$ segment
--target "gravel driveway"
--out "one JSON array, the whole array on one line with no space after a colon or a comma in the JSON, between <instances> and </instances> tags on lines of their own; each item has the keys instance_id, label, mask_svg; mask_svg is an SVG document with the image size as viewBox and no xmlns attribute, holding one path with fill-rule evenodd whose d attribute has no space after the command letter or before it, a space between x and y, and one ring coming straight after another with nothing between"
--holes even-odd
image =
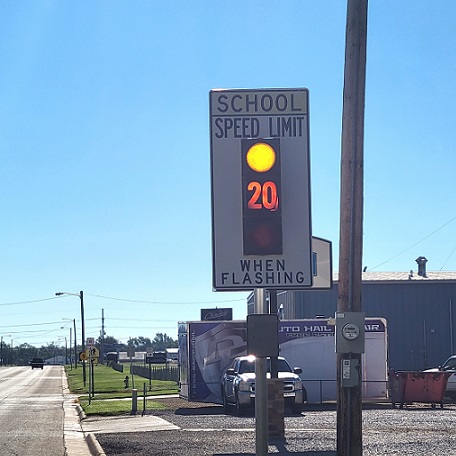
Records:
<instances>
[{"instance_id":1,"label":"gravel driveway","mask_svg":"<svg viewBox=\"0 0 456 456\"><path fill-rule=\"evenodd\" d=\"M151 432L141 432L109 434L98 434L97 438L108 456L142 456L159 455L163 456L188 455L214 456L255 455L255 421L253 415L242 417L224 415L220 406L196 403L188 403L179 399L174 399L174 403L169 405L168 410L153 413L179 427L179 430L171 430ZM363 455L420 455L427 456L456 455L456 406L448 404L443 409L437 408L433 409L428 405L411 405L401 409L384 404L367 406L363 413ZM336 413L334 405L327 406L310 406L300 415L286 415L285 420L285 440L271 440L269 447L269 454L292 454L306 456L336 456Z\"/></svg>"}]
</instances>

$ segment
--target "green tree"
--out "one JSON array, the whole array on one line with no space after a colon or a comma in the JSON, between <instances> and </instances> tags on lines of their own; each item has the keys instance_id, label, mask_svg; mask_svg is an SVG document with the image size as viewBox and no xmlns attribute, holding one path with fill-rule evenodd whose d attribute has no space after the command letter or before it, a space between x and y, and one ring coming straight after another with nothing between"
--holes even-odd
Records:
<instances>
[{"instance_id":1,"label":"green tree","mask_svg":"<svg viewBox=\"0 0 456 456\"><path fill-rule=\"evenodd\" d=\"M64 355L64 349L61 348L63 347L59 347L53 342L45 346L41 346L38 350L38 356L44 359L44 360L49 359L51 359L59 355Z\"/></svg>"},{"instance_id":2,"label":"green tree","mask_svg":"<svg viewBox=\"0 0 456 456\"><path fill-rule=\"evenodd\" d=\"M118 339L117 339L112 336L108 336L106 335L103 339L103 343L106 345L115 345L119 344L119 343ZM99 346L101 342L101 337L99 337L96 342L97 345Z\"/></svg>"},{"instance_id":3,"label":"green tree","mask_svg":"<svg viewBox=\"0 0 456 456\"><path fill-rule=\"evenodd\" d=\"M173 339L165 333L157 333L152 342L152 346L155 351L163 351L167 348L174 348L178 347L178 341Z\"/></svg>"},{"instance_id":4,"label":"green tree","mask_svg":"<svg viewBox=\"0 0 456 456\"><path fill-rule=\"evenodd\" d=\"M134 347L136 351L146 351L146 349L152 346L152 342L151 342L150 338L139 336L140 337L130 338L127 345L132 346Z\"/></svg>"},{"instance_id":5,"label":"green tree","mask_svg":"<svg viewBox=\"0 0 456 456\"><path fill-rule=\"evenodd\" d=\"M27 365L32 358L36 356L36 352L37 352L36 348L32 346L27 343L23 343L14 348L14 351L15 359L14 363L18 365Z\"/></svg>"}]
</instances>

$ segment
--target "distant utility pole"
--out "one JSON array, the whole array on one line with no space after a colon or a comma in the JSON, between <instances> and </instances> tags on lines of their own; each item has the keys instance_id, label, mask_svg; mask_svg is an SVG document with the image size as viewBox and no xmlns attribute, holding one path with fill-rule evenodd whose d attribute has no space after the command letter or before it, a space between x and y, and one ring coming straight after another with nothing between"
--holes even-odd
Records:
<instances>
[{"instance_id":1,"label":"distant utility pole","mask_svg":"<svg viewBox=\"0 0 456 456\"><path fill-rule=\"evenodd\" d=\"M105 331L104 320L105 322L104 315L104 309L102 309L102 327L100 335L100 354L99 352L100 360L101 364L103 364L104 354L104 339Z\"/></svg>"},{"instance_id":2,"label":"distant utility pole","mask_svg":"<svg viewBox=\"0 0 456 456\"><path fill-rule=\"evenodd\" d=\"M362 308L361 296L362 268L363 196L363 169L364 165L363 152L366 57L367 23L368 0L348 0L347 7L346 40L343 107L341 165L340 237L338 297L337 312L360 312ZM351 387L341 387L341 366L344 359L358 360L361 367L361 354L351 354L337 353L338 396L337 411L337 456L362 456L362 414L361 369L359 369L358 385Z\"/></svg>"}]
</instances>

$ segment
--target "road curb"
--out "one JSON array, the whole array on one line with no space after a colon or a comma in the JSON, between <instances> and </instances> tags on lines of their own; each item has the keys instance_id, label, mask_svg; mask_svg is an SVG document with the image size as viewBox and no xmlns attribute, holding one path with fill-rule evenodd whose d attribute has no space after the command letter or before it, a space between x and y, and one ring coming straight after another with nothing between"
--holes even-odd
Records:
<instances>
[{"instance_id":1,"label":"road curb","mask_svg":"<svg viewBox=\"0 0 456 456\"><path fill-rule=\"evenodd\" d=\"M92 456L106 456L106 455L94 434L90 433L89 432L86 436L86 441Z\"/></svg>"},{"instance_id":2,"label":"road curb","mask_svg":"<svg viewBox=\"0 0 456 456\"><path fill-rule=\"evenodd\" d=\"M78 414L80 420L84 420L86 417L86 415L82 407L78 404L77 403L76 408L77 416Z\"/></svg>"},{"instance_id":3,"label":"road curb","mask_svg":"<svg viewBox=\"0 0 456 456\"><path fill-rule=\"evenodd\" d=\"M103 450L96 437L93 433L87 433L85 436L86 443L92 456L107 456ZM80 404L76 404L76 412L78 416L80 421L84 420L86 418L86 414Z\"/></svg>"}]
</instances>

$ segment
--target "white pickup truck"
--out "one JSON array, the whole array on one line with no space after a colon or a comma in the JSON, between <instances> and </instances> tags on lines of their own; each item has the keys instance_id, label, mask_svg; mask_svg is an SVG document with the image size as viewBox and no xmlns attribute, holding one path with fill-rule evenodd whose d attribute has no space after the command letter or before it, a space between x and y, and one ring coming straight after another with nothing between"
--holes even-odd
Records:
<instances>
[{"instance_id":1,"label":"white pickup truck","mask_svg":"<svg viewBox=\"0 0 456 456\"><path fill-rule=\"evenodd\" d=\"M238 415L241 415L249 406L253 405L255 397L255 357L250 355L238 357L233 360L230 366L223 375L221 383L221 392L223 400L224 412L228 413L229 406L234 405ZM301 413L302 409L303 403L307 402L307 392L299 376L302 372L302 368L296 368L292 369L287 361L282 357L278 357L277 364L278 374L278 378L283 380L284 386L284 395L285 405L290 406L294 413ZM271 360L267 357L267 375L269 379L271 375Z\"/></svg>"},{"instance_id":2,"label":"white pickup truck","mask_svg":"<svg viewBox=\"0 0 456 456\"><path fill-rule=\"evenodd\" d=\"M454 401L456 401L456 355L451 355L440 367L425 370L425 372L436 372L440 371L445 372L453 372L453 374L448 378L446 391L445 395L449 397Z\"/></svg>"}]
</instances>

